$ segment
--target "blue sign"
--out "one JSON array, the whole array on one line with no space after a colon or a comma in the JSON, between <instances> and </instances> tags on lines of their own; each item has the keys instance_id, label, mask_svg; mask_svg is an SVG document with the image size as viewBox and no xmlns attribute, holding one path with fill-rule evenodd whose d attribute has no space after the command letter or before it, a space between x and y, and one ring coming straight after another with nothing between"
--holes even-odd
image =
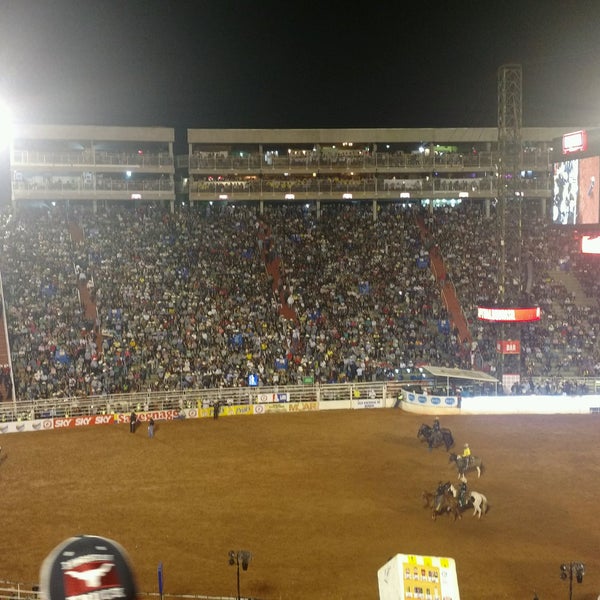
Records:
<instances>
[{"instance_id":1,"label":"blue sign","mask_svg":"<svg viewBox=\"0 0 600 600\"><path fill-rule=\"evenodd\" d=\"M161 561L158 566L158 585L159 593L162 598L163 592L163 565Z\"/></svg>"}]
</instances>

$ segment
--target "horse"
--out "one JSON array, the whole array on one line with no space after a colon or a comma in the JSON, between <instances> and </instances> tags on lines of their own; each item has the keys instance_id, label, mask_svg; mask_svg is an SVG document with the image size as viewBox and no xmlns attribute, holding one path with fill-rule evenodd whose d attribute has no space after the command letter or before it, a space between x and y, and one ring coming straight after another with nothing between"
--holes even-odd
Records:
<instances>
[{"instance_id":1,"label":"horse","mask_svg":"<svg viewBox=\"0 0 600 600\"><path fill-rule=\"evenodd\" d=\"M437 490L435 492L423 491L422 494L422 498L424 503L423 507L434 507L437 498L442 496L445 493L451 490L452 485L449 480L445 483L439 482Z\"/></svg>"},{"instance_id":2,"label":"horse","mask_svg":"<svg viewBox=\"0 0 600 600\"><path fill-rule=\"evenodd\" d=\"M437 516L443 514L452 513L455 521L462 518L462 517L458 501L449 490L443 494L441 498L432 509L432 519L436 520Z\"/></svg>"},{"instance_id":3,"label":"horse","mask_svg":"<svg viewBox=\"0 0 600 600\"><path fill-rule=\"evenodd\" d=\"M482 514L486 514L488 507L488 502L486 496L480 492L472 491L470 494L470 502L474 509L473 516L477 515L480 520Z\"/></svg>"},{"instance_id":4,"label":"horse","mask_svg":"<svg viewBox=\"0 0 600 600\"><path fill-rule=\"evenodd\" d=\"M437 447L444 444L447 452L454 444L453 436L449 428L441 428L437 433L430 425L423 423L420 427L417 434L417 438L421 439L421 441L427 441L429 447Z\"/></svg>"},{"instance_id":5,"label":"horse","mask_svg":"<svg viewBox=\"0 0 600 600\"><path fill-rule=\"evenodd\" d=\"M488 501L486 496L480 492L474 491L469 491L467 497L466 502L458 508L465 509L469 507L473 507L473 516L477 515L480 520L482 514L487 514L488 505ZM457 498L457 489L452 485L450 485L450 491L455 498Z\"/></svg>"},{"instance_id":6,"label":"horse","mask_svg":"<svg viewBox=\"0 0 600 600\"><path fill-rule=\"evenodd\" d=\"M459 507L458 502L452 492L452 485L449 481L443 484L441 482L435 492L423 491L422 496L425 508L431 507L432 511L432 519L436 520L437 516L449 512L453 513L455 519L462 518Z\"/></svg>"},{"instance_id":7,"label":"horse","mask_svg":"<svg viewBox=\"0 0 600 600\"><path fill-rule=\"evenodd\" d=\"M449 453L449 462L454 462L458 471L458 479L463 478L468 471L476 470L479 479L484 468L482 459L476 456L471 456L469 460L466 458L453 453Z\"/></svg>"}]
</instances>

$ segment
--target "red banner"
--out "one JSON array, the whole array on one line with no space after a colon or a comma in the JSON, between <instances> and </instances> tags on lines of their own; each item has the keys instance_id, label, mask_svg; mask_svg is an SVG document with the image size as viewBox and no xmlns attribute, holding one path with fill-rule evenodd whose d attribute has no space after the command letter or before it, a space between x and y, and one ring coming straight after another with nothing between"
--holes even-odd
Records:
<instances>
[{"instance_id":1,"label":"red banner","mask_svg":"<svg viewBox=\"0 0 600 600\"><path fill-rule=\"evenodd\" d=\"M520 340L498 340L496 345L498 353L503 354L520 354Z\"/></svg>"}]
</instances>

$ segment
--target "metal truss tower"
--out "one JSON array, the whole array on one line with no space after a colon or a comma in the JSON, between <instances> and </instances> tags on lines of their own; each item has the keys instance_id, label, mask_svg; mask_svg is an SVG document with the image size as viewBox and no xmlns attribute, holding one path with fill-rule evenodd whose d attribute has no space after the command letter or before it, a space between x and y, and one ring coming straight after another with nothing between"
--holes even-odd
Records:
<instances>
[{"instance_id":1,"label":"metal truss tower","mask_svg":"<svg viewBox=\"0 0 600 600\"><path fill-rule=\"evenodd\" d=\"M523 150L521 137L522 119L522 67L517 64L508 64L500 67L498 71L498 165L497 208L498 230L500 235L498 293L498 303L503 306L514 306L520 299L522 288L521 250L522 246L522 206L523 196L521 183L522 157ZM499 354L499 377L504 376L504 354ZM505 327L501 326L500 336L505 340ZM515 366L520 372L520 360ZM507 298L507 291L511 292Z\"/></svg>"}]
</instances>

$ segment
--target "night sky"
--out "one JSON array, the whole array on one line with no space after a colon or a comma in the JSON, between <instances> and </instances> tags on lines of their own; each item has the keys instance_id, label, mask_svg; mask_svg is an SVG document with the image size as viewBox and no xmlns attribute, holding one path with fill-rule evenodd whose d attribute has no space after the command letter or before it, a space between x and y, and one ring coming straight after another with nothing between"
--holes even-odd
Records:
<instances>
[{"instance_id":1,"label":"night sky","mask_svg":"<svg viewBox=\"0 0 600 600\"><path fill-rule=\"evenodd\" d=\"M497 126L497 71L502 64L517 63L523 66L523 126L596 126L600 121L600 1L508 1L350 2L299 0L130 1L126 0L0 0L0 94L11 107L15 121L28 123L160 126L181 128L476 127Z\"/></svg>"}]
</instances>

